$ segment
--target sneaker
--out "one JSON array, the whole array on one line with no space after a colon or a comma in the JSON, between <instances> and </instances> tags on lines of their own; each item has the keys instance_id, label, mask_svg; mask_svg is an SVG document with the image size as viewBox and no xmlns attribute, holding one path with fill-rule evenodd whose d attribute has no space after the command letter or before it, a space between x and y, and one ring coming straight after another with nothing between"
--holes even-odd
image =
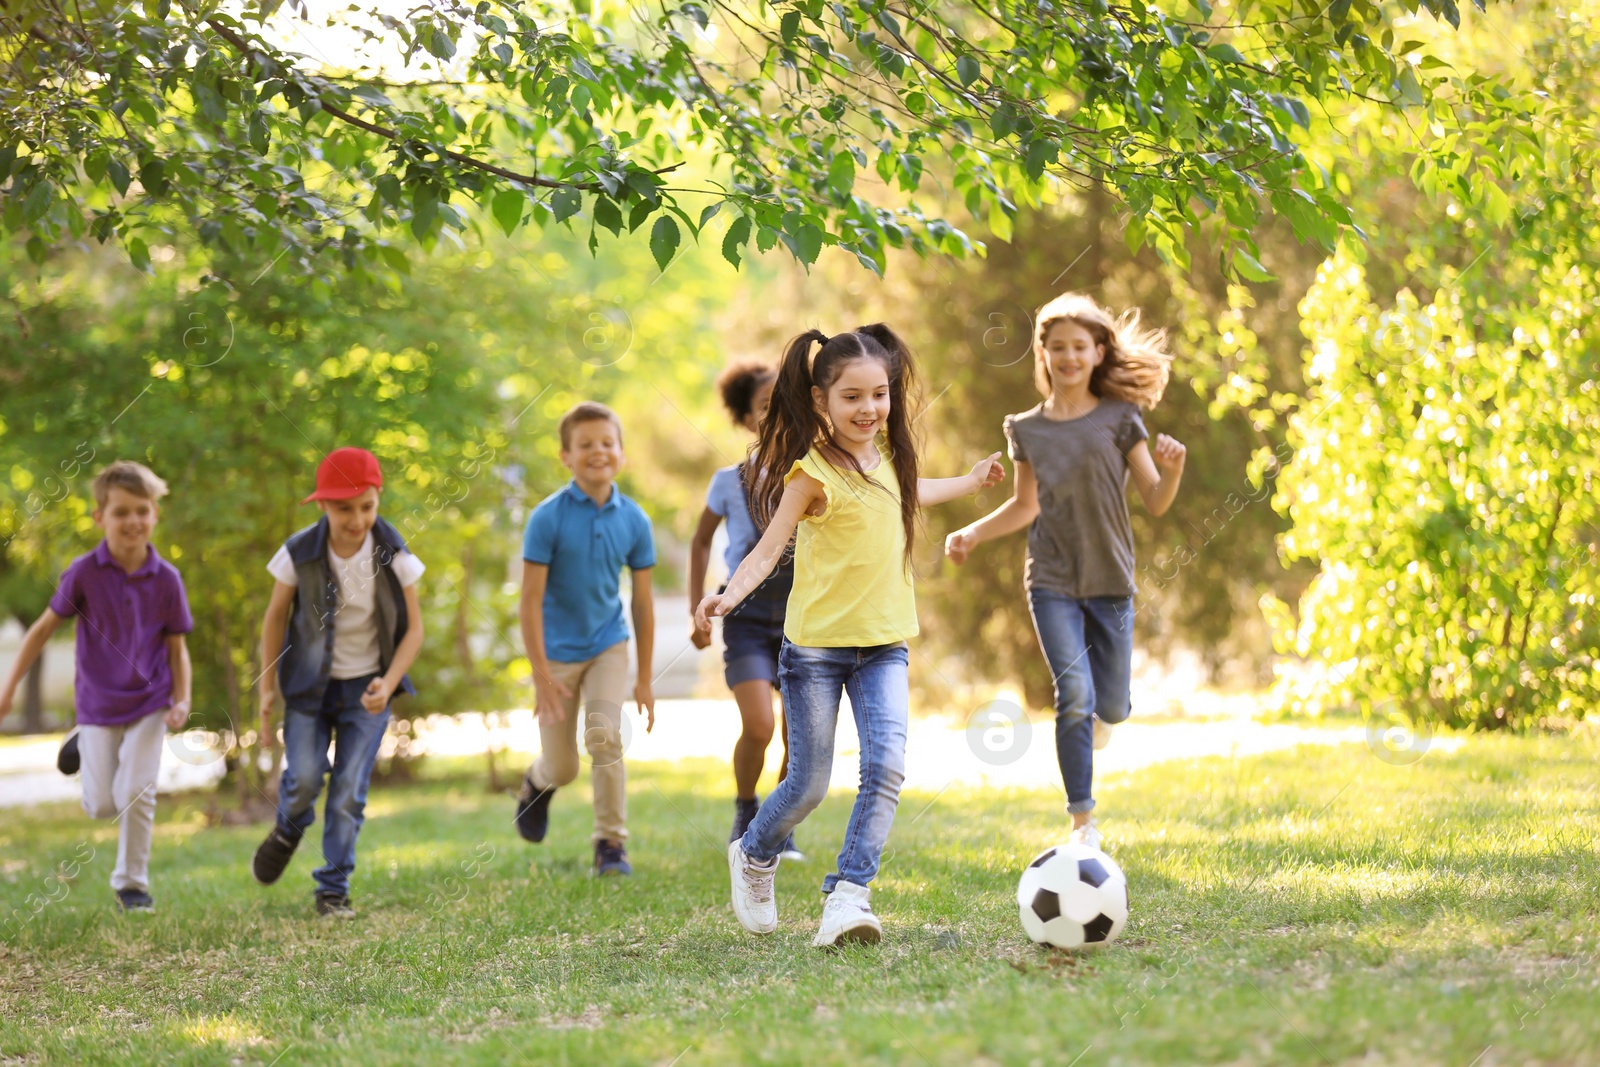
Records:
<instances>
[{"instance_id":1,"label":"sneaker","mask_svg":"<svg viewBox=\"0 0 1600 1067\"><path fill-rule=\"evenodd\" d=\"M740 840L743 836L759 810L760 802L759 798L747 799L735 798L735 815L728 841L732 842Z\"/></svg>"},{"instance_id":2,"label":"sneaker","mask_svg":"<svg viewBox=\"0 0 1600 1067\"><path fill-rule=\"evenodd\" d=\"M1086 845L1100 850L1103 838L1097 827L1092 816L1089 821L1073 830L1069 838L1070 843Z\"/></svg>"},{"instance_id":3,"label":"sneaker","mask_svg":"<svg viewBox=\"0 0 1600 1067\"><path fill-rule=\"evenodd\" d=\"M780 849L780 859L794 862L804 862L806 858L805 854L796 847L792 831L786 837Z\"/></svg>"},{"instance_id":4,"label":"sneaker","mask_svg":"<svg viewBox=\"0 0 1600 1067\"><path fill-rule=\"evenodd\" d=\"M602 839L595 842L594 870L597 876L631 876L632 869L627 857L625 846L620 842Z\"/></svg>"},{"instance_id":5,"label":"sneaker","mask_svg":"<svg viewBox=\"0 0 1600 1067\"><path fill-rule=\"evenodd\" d=\"M63 775L72 776L79 772L81 762L80 757L78 729L74 728L65 739L58 752L57 765L58 769Z\"/></svg>"},{"instance_id":6,"label":"sneaker","mask_svg":"<svg viewBox=\"0 0 1600 1067\"><path fill-rule=\"evenodd\" d=\"M779 861L776 857L765 865L752 861L736 841L729 843L728 854L732 891L732 905L737 919L747 931L757 934L769 934L777 929L777 915L774 894L774 877Z\"/></svg>"},{"instance_id":7,"label":"sneaker","mask_svg":"<svg viewBox=\"0 0 1600 1067\"><path fill-rule=\"evenodd\" d=\"M812 941L815 947L834 947L846 942L874 944L882 939L882 928L869 903L870 889L840 880L826 897L819 931Z\"/></svg>"},{"instance_id":8,"label":"sneaker","mask_svg":"<svg viewBox=\"0 0 1600 1067\"><path fill-rule=\"evenodd\" d=\"M261 885L271 885L281 876L299 844L300 835L293 835L276 825L258 848L254 856L252 867L254 877Z\"/></svg>"},{"instance_id":9,"label":"sneaker","mask_svg":"<svg viewBox=\"0 0 1600 1067\"><path fill-rule=\"evenodd\" d=\"M315 896L315 909L318 916L324 918L347 919L353 919L356 915L348 895L334 892L318 892Z\"/></svg>"},{"instance_id":10,"label":"sneaker","mask_svg":"<svg viewBox=\"0 0 1600 1067\"><path fill-rule=\"evenodd\" d=\"M119 908L123 913L148 913L154 911L154 901L147 891L131 888L116 891Z\"/></svg>"},{"instance_id":11,"label":"sneaker","mask_svg":"<svg viewBox=\"0 0 1600 1067\"><path fill-rule=\"evenodd\" d=\"M555 789L538 790L534 785L530 775L525 775L517 797L515 820L518 832L525 840L535 843L542 842L548 832L549 808Z\"/></svg>"},{"instance_id":12,"label":"sneaker","mask_svg":"<svg viewBox=\"0 0 1600 1067\"><path fill-rule=\"evenodd\" d=\"M1107 723L1097 718L1093 718L1093 737L1092 748L1098 751L1107 747L1111 739L1114 729L1114 724Z\"/></svg>"}]
</instances>

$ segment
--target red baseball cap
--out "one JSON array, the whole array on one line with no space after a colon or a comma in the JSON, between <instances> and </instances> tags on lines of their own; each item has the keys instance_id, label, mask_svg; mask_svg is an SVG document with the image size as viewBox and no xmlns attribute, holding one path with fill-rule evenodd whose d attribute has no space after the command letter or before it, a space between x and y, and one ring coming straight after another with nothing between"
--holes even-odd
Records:
<instances>
[{"instance_id":1,"label":"red baseball cap","mask_svg":"<svg viewBox=\"0 0 1600 1067\"><path fill-rule=\"evenodd\" d=\"M333 451L322 460L317 469L316 490L301 502L306 503L321 500L344 500L358 496L369 488L382 488L383 480L378 460L372 453L360 448L344 447Z\"/></svg>"}]
</instances>

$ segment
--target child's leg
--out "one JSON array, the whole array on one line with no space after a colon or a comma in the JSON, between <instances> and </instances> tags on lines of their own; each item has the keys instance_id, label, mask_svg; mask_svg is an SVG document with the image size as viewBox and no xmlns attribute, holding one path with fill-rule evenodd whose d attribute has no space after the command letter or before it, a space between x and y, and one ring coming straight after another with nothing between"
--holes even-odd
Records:
<instances>
[{"instance_id":1,"label":"child's leg","mask_svg":"<svg viewBox=\"0 0 1600 1067\"><path fill-rule=\"evenodd\" d=\"M566 686L571 695L561 699L563 719L553 724L539 723L541 751L529 769L528 776L536 790L543 791L568 785L577 777L580 768L577 738L577 727L580 685L584 672L593 661L575 663L550 662L548 666L552 677Z\"/></svg>"},{"instance_id":2,"label":"child's leg","mask_svg":"<svg viewBox=\"0 0 1600 1067\"><path fill-rule=\"evenodd\" d=\"M123 730L112 787L114 802L121 813L117 861L110 884L114 890L133 889L149 892L148 864L152 838L157 784L162 750L167 731L162 710L127 725Z\"/></svg>"},{"instance_id":3,"label":"child's leg","mask_svg":"<svg viewBox=\"0 0 1600 1067\"><path fill-rule=\"evenodd\" d=\"M830 892L840 880L866 888L875 876L892 823L904 774L909 702L906 646L902 643L862 651L862 661L846 682L860 740L860 784L838 860L838 873L824 877L823 892Z\"/></svg>"},{"instance_id":4,"label":"child's leg","mask_svg":"<svg viewBox=\"0 0 1600 1067\"><path fill-rule=\"evenodd\" d=\"M1086 820L1095 803L1092 794L1092 772L1093 736L1091 712L1094 704L1094 683L1088 659L1082 602L1044 589L1030 590L1030 606L1039 642L1053 675L1056 715L1056 748L1068 802L1067 810L1079 825Z\"/></svg>"},{"instance_id":5,"label":"child's leg","mask_svg":"<svg viewBox=\"0 0 1600 1067\"><path fill-rule=\"evenodd\" d=\"M329 691L336 694L334 706L329 708L335 732L334 760L328 786L323 837L323 851L326 864L313 871L319 893L348 895L349 879L356 866L356 843L364 818L364 810L371 773L391 715L387 707L377 714L369 713L359 700L371 678L329 681Z\"/></svg>"},{"instance_id":6,"label":"child's leg","mask_svg":"<svg viewBox=\"0 0 1600 1067\"><path fill-rule=\"evenodd\" d=\"M764 864L778 855L788 834L825 798L831 774L837 718L845 679L855 667L856 649L812 648L784 643L780 657L780 681L789 730L790 772L764 802L741 841L741 849L756 862Z\"/></svg>"},{"instance_id":7,"label":"child's leg","mask_svg":"<svg viewBox=\"0 0 1600 1067\"><path fill-rule=\"evenodd\" d=\"M330 693L340 683L330 680L321 711L314 712L286 710L283 717L284 763L279 785L277 823L284 834L297 840L314 821L316 801L329 770L327 755L332 733L333 718L330 709Z\"/></svg>"},{"instance_id":8,"label":"child's leg","mask_svg":"<svg viewBox=\"0 0 1600 1067\"><path fill-rule=\"evenodd\" d=\"M773 688L770 681L759 677L734 684L732 689L741 717L741 733L734 750L733 763L738 799L753 800L764 765L765 752L773 736Z\"/></svg>"},{"instance_id":9,"label":"child's leg","mask_svg":"<svg viewBox=\"0 0 1600 1067\"><path fill-rule=\"evenodd\" d=\"M80 779L82 790L82 806L86 814L93 819L116 818L121 812L114 799L113 786L118 764L118 757L125 726L81 725L79 729Z\"/></svg>"},{"instance_id":10,"label":"child's leg","mask_svg":"<svg viewBox=\"0 0 1600 1067\"><path fill-rule=\"evenodd\" d=\"M591 662L581 685L584 702L584 745L591 759L591 779L595 820L592 840L626 841L626 773L621 730L622 704L627 693L628 667L628 642L622 641L605 650Z\"/></svg>"},{"instance_id":11,"label":"child's leg","mask_svg":"<svg viewBox=\"0 0 1600 1067\"><path fill-rule=\"evenodd\" d=\"M1131 597L1106 597L1083 600L1084 629L1094 697L1093 716L1109 725L1125 721L1131 710L1131 661L1133 646L1134 607Z\"/></svg>"}]
</instances>

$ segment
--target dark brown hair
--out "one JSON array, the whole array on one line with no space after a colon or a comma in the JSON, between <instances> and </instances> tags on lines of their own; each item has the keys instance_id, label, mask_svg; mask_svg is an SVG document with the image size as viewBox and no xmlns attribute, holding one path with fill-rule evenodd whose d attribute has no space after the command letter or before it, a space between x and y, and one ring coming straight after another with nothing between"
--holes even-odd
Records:
<instances>
[{"instance_id":1,"label":"dark brown hair","mask_svg":"<svg viewBox=\"0 0 1600 1067\"><path fill-rule=\"evenodd\" d=\"M761 472L751 495L756 524L763 528L770 524L784 489L784 480L794 463L815 447L837 467L855 470L870 482L884 488L863 471L853 454L838 445L812 396L813 387L827 393L847 364L865 358L883 363L889 381L890 409L886 430L891 464L899 484L906 561L909 566L915 533L919 468L911 407L916 395L916 376L911 351L887 324L875 323L829 337L814 329L793 338L785 349L767 415L762 422L753 462L747 463L747 470ZM820 345L812 357L813 345Z\"/></svg>"},{"instance_id":2,"label":"dark brown hair","mask_svg":"<svg viewBox=\"0 0 1600 1067\"><path fill-rule=\"evenodd\" d=\"M722 402L735 424L741 424L752 413L755 395L762 386L775 380L777 376L777 370L767 361L753 358L735 360L725 368L715 382Z\"/></svg>"},{"instance_id":3,"label":"dark brown hair","mask_svg":"<svg viewBox=\"0 0 1600 1067\"><path fill-rule=\"evenodd\" d=\"M1090 297L1079 293L1066 293L1047 302L1036 314L1035 347L1035 385L1047 399L1053 392L1045 345L1051 327L1067 321L1081 326L1105 352L1102 362L1092 371L1089 388L1092 395L1123 400L1150 411L1160 400L1168 383L1172 356L1167 352L1165 331L1142 328L1138 309L1131 309L1116 317Z\"/></svg>"},{"instance_id":4,"label":"dark brown hair","mask_svg":"<svg viewBox=\"0 0 1600 1067\"><path fill-rule=\"evenodd\" d=\"M562 451L569 450L572 428L582 422L608 420L616 427L619 447L623 442L623 432L620 420L613 410L601 403L590 401L584 401L575 405L563 415L558 425L558 432Z\"/></svg>"}]
</instances>

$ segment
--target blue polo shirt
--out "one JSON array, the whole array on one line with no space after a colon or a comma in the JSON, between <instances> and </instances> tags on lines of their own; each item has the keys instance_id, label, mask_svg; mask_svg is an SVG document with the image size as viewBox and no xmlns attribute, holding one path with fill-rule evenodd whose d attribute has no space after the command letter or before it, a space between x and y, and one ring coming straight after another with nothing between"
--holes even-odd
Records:
<instances>
[{"instance_id":1,"label":"blue polo shirt","mask_svg":"<svg viewBox=\"0 0 1600 1067\"><path fill-rule=\"evenodd\" d=\"M529 517L525 532L523 555L525 561L549 567L543 606L545 654L552 661L564 663L584 662L628 638L620 594L620 574L624 565L635 571L656 564L651 522L645 512L614 485L606 504L599 506L573 481L541 502Z\"/></svg>"}]
</instances>

